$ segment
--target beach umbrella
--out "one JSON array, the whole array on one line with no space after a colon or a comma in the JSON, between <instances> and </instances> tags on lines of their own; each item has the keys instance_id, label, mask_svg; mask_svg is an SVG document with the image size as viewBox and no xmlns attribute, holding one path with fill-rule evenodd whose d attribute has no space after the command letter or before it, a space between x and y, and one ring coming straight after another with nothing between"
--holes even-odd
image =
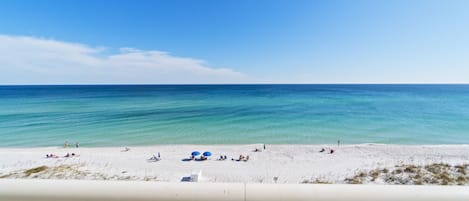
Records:
<instances>
[{"instance_id":1,"label":"beach umbrella","mask_svg":"<svg viewBox=\"0 0 469 201\"><path fill-rule=\"evenodd\" d=\"M198 151L194 151L190 154L193 156L197 156L200 155L200 152Z\"/></svg>"},{"instance_id":2,"label":"beach umbrella","mask_svg":"<svg viewBox=\"0 0 469 201\"><path fill-rule=\"evenodd\" d=\"M203 156L207 156L207 157L212 155L212 153L207 151L208 152L204 152L203 155Z\"/></svg>"}]
</instances>

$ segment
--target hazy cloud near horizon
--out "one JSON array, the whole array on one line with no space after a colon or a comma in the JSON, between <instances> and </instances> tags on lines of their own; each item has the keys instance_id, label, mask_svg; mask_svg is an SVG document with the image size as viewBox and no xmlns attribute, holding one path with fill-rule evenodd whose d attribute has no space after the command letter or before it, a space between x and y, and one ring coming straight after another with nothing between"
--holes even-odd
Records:
<instances>
[{"instance_id":1,"label":"hazy cloud near horizon","mask_svg":"<svg viewBox=\"0 0 469 201\"><path fill-rule=\"evenodd\" d=\"M459 51L448 56L419 58L418 54L405 58L393 57L393 55L380 56L365 54L353 56L347 53L332 52L326 57L318 56L307 61L298 61L296 65L285 62L282 67L270 67L254 73L250 71L243 72L238 66L230 68L215 68L207 64L204 60L188 57L175 56L167 52L155 50L141 50L136 48L124 47L117 49L102 47L94 47L90 45L29 36L0 35L0 85L17 84L204 84L247 83L351 83L467 83L469 79L468 67L464 57L465 51ZM275 61L281 63L281 57L262 60L267 63ZM442 49L434 49L443 52L449 52Z\"/></svg>"},{"instance_id":2,"label":"hazy cloud near horizon","mask_svg":"<svg viewBox=\"0 0 469 201\"><path fill-rule=\"evenodd\" d=\"M137 84L142 83L237 83L247 81L247 75L228 68L217 68L209 67L204 60L192 58L175 56L163 51L149 50L142 50L131 48L121 48L113 53L106 48L96 47L91 47L85 44L74 43L27 36L20 36L0 35L0 84L95 84L100 83L104 84L123 83Z\"/></svg>"}]
</instances>

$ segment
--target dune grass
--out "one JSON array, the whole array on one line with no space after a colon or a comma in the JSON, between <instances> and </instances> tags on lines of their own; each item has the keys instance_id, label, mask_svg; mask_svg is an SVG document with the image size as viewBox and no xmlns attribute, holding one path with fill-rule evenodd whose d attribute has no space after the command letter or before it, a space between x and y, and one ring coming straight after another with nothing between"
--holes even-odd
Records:
<instances>
[{"instance_id":1,"label":"dune grass","mask_svg":"<svg viewBox=\"0 0 469 201\"><path fill-rule=\"evenodd\" d=\"M40 166L38 167L26 170L23 172L27 175L25 176L31 176L29 175L33 174L37 173L42 172L48 169L48 167L46 166Z\"/></svg>"},{"instance_id":2,"label":"dune grass","mask_svg":"<svg viewBox=\"0 0 469 201\"><path fill-rule=\"evenodd\" d=\"M438 163L423 166L409 165L400 165L396 166L391 170L385 169L376 169L369 171L363 171L359 172L353 176L344 180L345 183L350 184L379 183L390 184L413 185L469 185L469 175L468 164L452 166L448 164Z\"/></svg>"}]
</instances>

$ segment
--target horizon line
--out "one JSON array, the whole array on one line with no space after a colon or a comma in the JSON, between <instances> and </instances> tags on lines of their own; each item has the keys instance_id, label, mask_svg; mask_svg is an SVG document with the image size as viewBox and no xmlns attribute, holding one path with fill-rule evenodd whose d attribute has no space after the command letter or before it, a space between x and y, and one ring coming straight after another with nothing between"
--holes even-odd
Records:
<instances>
[{"instance_id":1,"label":"horizon line","mask_svg":"<svg viewBox=\"0 0 469 201\"><path fill-rule=\"evenodd\" d=\"M469 83L72 83L70 84L66 83L62 84L58 84L54 83L55 84L0 84L0 86L98 86L96 85L103 86L120 86L124 85L129 86L152 86L150 85L159 86L157 85L164 86L169 86L174 85L172 86L183 85L191 85L195 86L200 85L469 85Z\"/></svg>"}]
</instances>

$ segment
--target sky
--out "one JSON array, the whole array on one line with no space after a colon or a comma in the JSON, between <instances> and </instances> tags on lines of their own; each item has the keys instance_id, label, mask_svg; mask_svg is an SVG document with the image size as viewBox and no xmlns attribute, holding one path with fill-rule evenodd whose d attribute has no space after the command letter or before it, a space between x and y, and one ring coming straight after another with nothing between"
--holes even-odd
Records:
<instances>
[{"instance_id":1,"label":"sky","mask_svg":"<svg viewBox=\"0 0 469 201\"><path fill-rule=\"evenodd\" d=\"M239 83L469 83L469 0L393 0L389 1L335 0L322 1L306 0L171 0L164 1L83 0L2 0L0 4L0 84L192 84Z\"/></svg>"}]
</instances>

